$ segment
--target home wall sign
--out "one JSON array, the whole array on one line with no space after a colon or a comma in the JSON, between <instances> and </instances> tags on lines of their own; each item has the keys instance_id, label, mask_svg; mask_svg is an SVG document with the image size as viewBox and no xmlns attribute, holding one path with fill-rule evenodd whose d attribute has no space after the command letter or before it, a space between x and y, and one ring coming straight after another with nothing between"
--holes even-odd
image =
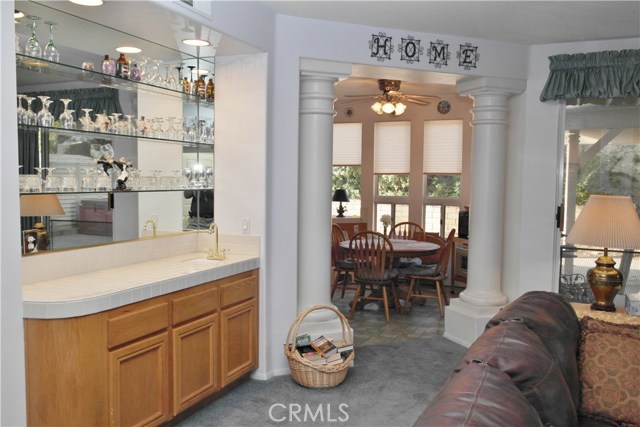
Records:
<instances>
[{"instance_id":1,"label":"home wall sign","mask_svg":"<svg viewBox=\"0 0 640 427\"><path fill-rule=\"evenodd\" d=\"M372 34L368 44L371 58L375 58L379 62L390 61L395 51L393 43L393 38L382 31L377 34ZM425 54L422 44L422 40L414 38L416 37L410 35L400 38L401 42L397 46L401 61L412 64L420 61L420 56ZM428 57L430 63L436 68L450 67L449 62L451 58L449 44L440 39L429 42ZM457 66L467 71L473 68L478 68L478 62L480 58L479 47L468 42L460 45L460 49L455 53L458 60Z\"/></svg>"}]
</instances>

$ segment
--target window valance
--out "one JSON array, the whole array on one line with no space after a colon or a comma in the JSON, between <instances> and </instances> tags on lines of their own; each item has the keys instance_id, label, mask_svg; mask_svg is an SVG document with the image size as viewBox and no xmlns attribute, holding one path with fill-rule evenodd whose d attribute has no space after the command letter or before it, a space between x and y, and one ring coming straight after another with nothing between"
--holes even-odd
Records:
<instances>
[{"instance_id":1,"label":"window valance","mask_svg":"<svg viewBox=\"0 0 640 427\"><path fill-rule=\"evenodd\" d=\"M562 54L549 57L550 61L550 74L546 84L540 96L541 101L584 98L605 99L635 97L640 97L640 49L634 50L608 51L574 54Z\"/></svg>"}]
</instances>

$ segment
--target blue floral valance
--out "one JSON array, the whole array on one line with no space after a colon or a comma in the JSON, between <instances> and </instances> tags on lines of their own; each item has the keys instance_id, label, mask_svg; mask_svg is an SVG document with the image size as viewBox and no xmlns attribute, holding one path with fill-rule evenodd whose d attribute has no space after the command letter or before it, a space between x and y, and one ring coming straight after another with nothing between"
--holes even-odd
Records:
<instances>
[{"instance_id":1,"label":"blue floral valance","mask_svg":"<svg viewBox=\"0 0 640 427\"><path fill-rule=\"evenodd\" d=\"M546 84L540 96L541 101L588 98L597 99L628 98L640 97L640 49L634 50L608 51L574 54L562 54L549 57L550 61L550 74Z\"/></svg>"}]
</instances>

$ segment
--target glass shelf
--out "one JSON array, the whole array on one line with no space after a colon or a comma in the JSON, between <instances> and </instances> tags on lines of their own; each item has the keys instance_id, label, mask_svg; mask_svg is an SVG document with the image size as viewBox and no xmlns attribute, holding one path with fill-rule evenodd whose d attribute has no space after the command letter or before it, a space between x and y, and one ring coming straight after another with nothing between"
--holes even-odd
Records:
<instances>
[{"instance_id":1,"label":"glass shelf","mask_svg":"<svg viewBox=\"0 0 640 427\"><path fill-rule=\"evenodd\" d=\"M67 78L74 82L81 81L89 82L97 86L107 87L132 91L138 90L181 98L184 101L197 104L201 107L214 108L215 101L203 99L197 96L171 89L154 85L140 81L136 81L108 75L102 73L94 70L88 70L72 65L53 62L44 59L32 57L22 54L16 54L16 60L18 71L23 70L41 74Z\"/></svg>"},{"instance_id":2,"label":"glass shelf","mask_svg":"<svg viewBox=\"0 0 640 427\"><path fill-rule=\"evenodd\" d=\"M142 190L124 190L126 191L118 190L86 191L77 190L79 191L61 191L55 192L51 191L45 192L20 192L19 195L32 195L53 194L62 195L69 194L67 195L82 194L119 194L142 193L165 193L174 192L193 191L197 191L214 190L214 188L201 188L197 189L185 188L181 188L177 189L164 189Z\"/></svg>"},{"instance_id":3,"label":"glass shelf","mask_svg":"<svg viewBox=\"0 0 640 427\"><path fill-rule=\"evenodd\" d=\"M211 143L204 143L192 141L178 140L147 136L121 134L90 131L87 131L79 129L67 129L55 127L50 127L31 125L19 124L17 129L28 131L46 131L58 135L76 136L79 135L89 138L110 139L120 138L134 140L142 139L173 144L178 144L195 147L212 147L215 145Z\"/></svg>"}]
</instances>

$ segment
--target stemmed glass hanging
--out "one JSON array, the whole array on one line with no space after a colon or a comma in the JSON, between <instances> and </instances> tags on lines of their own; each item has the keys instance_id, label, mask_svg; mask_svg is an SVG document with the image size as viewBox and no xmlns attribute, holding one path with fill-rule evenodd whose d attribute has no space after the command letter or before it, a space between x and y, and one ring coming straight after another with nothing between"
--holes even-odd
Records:
<instances>
[{"instance_id":1,"label":"stemmed glass hanging","mask_svg":"<svg viewBox=\"0 0 640 427\"><path fill-rule=\"evenodd\" d=\"M45 47L43 54L43 58L50 61L55 62L59 62L60 56L59 52L53 41L53 35L52 30L54 25L57 25L57 23L50 21L45 21L44 23L49 25L50 32L48 44Z\"/></svg>"},{"instance_id":2,"label":"stemmed glass hanging","mask_svg":"<svg viewBox=\"0 0 640 427\"><path fill-rule=\"evenodd\" d=\"M25 49L25 54L29 56L40 58L42 55L42 49L39 42L36 37L36 27L37 29L36 21L41 19L39 17L30 15L26 17L32 21L30 25L31 29L31 35L27 42Z\"/></svg>"}]
</instances>

